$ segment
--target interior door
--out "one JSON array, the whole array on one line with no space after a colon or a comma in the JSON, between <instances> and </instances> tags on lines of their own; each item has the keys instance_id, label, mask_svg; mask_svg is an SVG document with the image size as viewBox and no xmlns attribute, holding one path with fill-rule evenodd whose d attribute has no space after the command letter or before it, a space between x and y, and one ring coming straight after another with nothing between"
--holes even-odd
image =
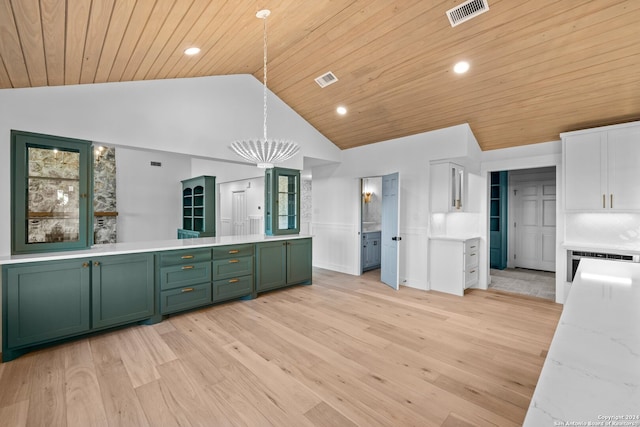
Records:
<instances>
[{"instance_id":1,"label":"interior door","mask_svg":"<svg viewBox=\"0 0 640 427\"><path fill-rule=\"evenodd\" d=\"M233 235L243 235L247 234L246 229L246 221L247 217L246 212L246 202L245 191L234 191L232 194L232 215Z\"/></svg>"},{"instance_id":2,"label":"interior door","mask_svg":"<svg viewBox=\"0 0 640 427\"><path fill-rule=\"evenodd\" d=\"M516 248L514 264L517 267L549 271L555 271L555 245L556 223L556 186L554 181L541 181L518 185L514 189L514 198L516 214L515 228Z\"/></svg>"},{"instance_id":3,"label":"interior door","mask_svg":"<svg viewBox=\"0 0 640 427\"><path fill-rule=\"evenodd\" d=\"M399 173L382 176L382 225L381 236L382 244L381 253L381 281L394 289L399 289L399 242L401 239L399 231L399 217L400 203L399 180Z\"/></svg>"}]
</instances>

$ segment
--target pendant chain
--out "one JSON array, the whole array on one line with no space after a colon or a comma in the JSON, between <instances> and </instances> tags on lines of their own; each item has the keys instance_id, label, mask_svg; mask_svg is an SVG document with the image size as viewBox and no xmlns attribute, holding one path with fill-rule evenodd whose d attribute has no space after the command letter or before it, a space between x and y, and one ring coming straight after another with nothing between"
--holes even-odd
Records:
<instances>
[{"instance_id":1,"label":"pendant chain","mask_svg":"<svg viewBox=\"0 0 640 427\"><path fill-rule=\"evenodd\" d=\"M263 102L263 135L265 142L267 139L267 19L268 18L264 17L263 44Z\"/></svg>"}]
</instances>

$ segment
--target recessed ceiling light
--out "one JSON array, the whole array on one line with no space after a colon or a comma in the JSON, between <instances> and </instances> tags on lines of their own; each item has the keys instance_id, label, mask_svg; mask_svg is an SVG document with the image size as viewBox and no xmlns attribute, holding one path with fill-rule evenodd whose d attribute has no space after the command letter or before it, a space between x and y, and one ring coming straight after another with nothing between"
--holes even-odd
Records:
<instances>
[{"instance_id":1,"label":"recessed ceiling light","mask_svg":"<svg viewBox=\"0 0 640 427\"><path fill-rule=\"evenodd\" d=\"M459 73L457 74L462 74L468 71L470 67L469 63L465 61L460 61L454 65L454 72Z\"/></svg>"},{"instance_id":2,"label":"recessed ceiling light","mask_svg":"<svg viewBox=\"0 0 640 427\"><path fill-rule=\"evenodd\" d=\"M186 49L185 48L184 53L187 55L194 55L198 54L201 50L200 48L196 47L191 47Z\"/></svg>"},{"instance_id":3,"label":"recessed ceiling light","mask_svg":"<svg viewBox=\"0 0 640 427\"><path fill-rule=\"evenodd\" d=\"M342 106L338 106L336 110L338 114L343 115L344 115L348 112L347 111L346 107Z\"/></svg>"}]
</instances>

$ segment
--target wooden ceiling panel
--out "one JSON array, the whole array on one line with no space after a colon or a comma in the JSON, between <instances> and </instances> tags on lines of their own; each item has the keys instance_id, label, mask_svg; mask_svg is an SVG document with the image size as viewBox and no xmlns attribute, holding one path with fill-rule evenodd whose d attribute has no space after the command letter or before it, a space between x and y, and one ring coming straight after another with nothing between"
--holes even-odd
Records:
<instances>
[{"instance_id":1,"label":"wooden ceiling panel","mask_svg":"<svg viewBox=\"0 0 640 427\"><path fill-rule=\"evenodd\" d=\"M409 0L401 2L366 0L301 2L297 0L91 0L0 0L0 88L123 81L247 73L262 81L262 22L254 16L259 9L268 8L273 12L268 19L269 66L268 87L340 148L349 148L468 122L483 150L556 140L560 132L639 119L640 65L640 2L632 0L589 0L520 2L505 0L488 0L490 11L452 29L444 13L463 0ZM313 78L332 70L340 81L321 90ZM471 70L463 76L452 73L453 63L463 58L471 62ZM203 50L191 58L183 54L185 47L198 46ZM350 109L346 116L339 116L334 110L339 103Z\"/></svg>"}]
</instances>

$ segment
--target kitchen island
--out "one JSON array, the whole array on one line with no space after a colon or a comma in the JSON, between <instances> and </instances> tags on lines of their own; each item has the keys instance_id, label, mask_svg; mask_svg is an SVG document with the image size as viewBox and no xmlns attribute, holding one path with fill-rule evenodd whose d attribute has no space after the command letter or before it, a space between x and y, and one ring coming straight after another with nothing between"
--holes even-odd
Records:
<instances>
[{"instance_id":1,"label":"kitchen island","mask_svg":"<svg viewBox=\"0 0 640 427\"><path fill-rule=\"evenodd\" d=\"M307 235L270 236L250 235L98 245L86 250L0 257L2 268L2 360L10 360L32 349L103 330L135 323L155 323L161 321L163 316L239 298L252 299L260 293L296 284L312 284L312 238Z\"/></svg>"},{"instance_id":2,"label":"kitchen island","mask_svg":"<svg viewBox=\"0 0 640 427\"><path fill-rule=\"evenodd\" d=\"M567 299L525 419L524 426L535 427L541 426L594 425L610 426L615 425L640 426L640 264L596 259L582 259Z\"/></svg>"}]
</instances>

